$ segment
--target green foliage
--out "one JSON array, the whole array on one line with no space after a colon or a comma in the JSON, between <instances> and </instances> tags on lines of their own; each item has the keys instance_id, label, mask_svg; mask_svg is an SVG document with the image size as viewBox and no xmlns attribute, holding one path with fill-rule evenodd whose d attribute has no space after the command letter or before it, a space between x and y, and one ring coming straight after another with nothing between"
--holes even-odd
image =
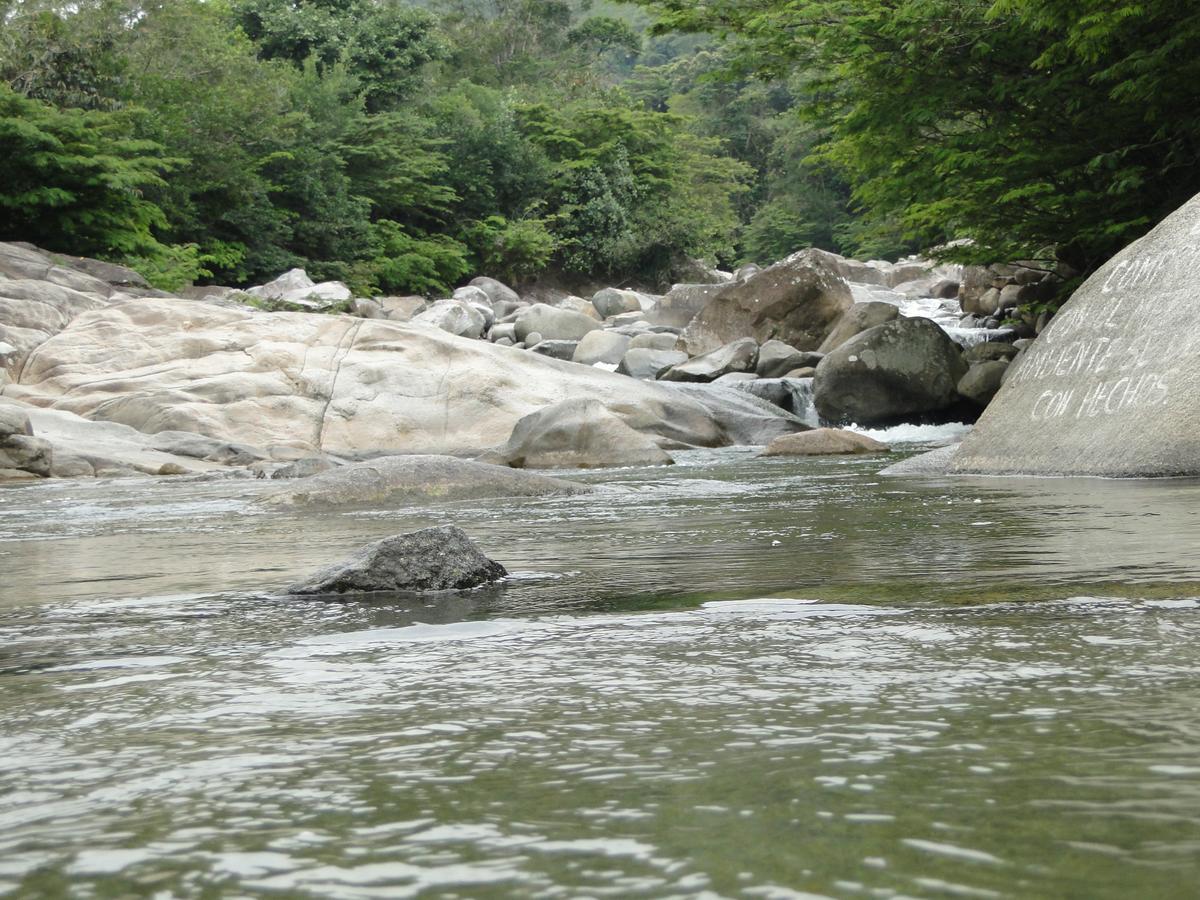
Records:
<instances>
[{"instance_id":1,"label":"green foliage","mask_svg":"<svg viewBox=\"0 0 1200 900\"><path fill-rule=\"evenodd\" d=\"M525 219L510 221L502 216L490 216L483 221L471 223L465 230L464 236L472 250L476 271L490 272L494 277L513 283L518 283L545 270L559 247L559 239L548 229L546 221L541 219Z\"/></svg>"},{"instance_id":2,"label":"green foliage","mask_svg":"<svg viewBox=\"0 0 1200 900\"><path fill-rule=\"evenodd\" d=\"M455 240L443 235L428 236L408 233L397 223L381 219L372 226L370 236L371 257L367 264L359 267L352 279L366 294L381 291L386 293L447 294L450 287L470 271L466 248Z\"/></svg>"},{"instance_id":3,"label":"green foliage","mask_svg":"<svg viewBox=\"0 0 1200 900\"><path fill-rule=\"evenodd\" d=\"M699 5L679 0L637 0L661 13L661 27L708 31L733 38L735 69L770 78L806 75L797 106L827 135L812 154L846 178L877 235L898 228L903 239L929 246L949 237L971 237L975 244L955 250L958 258L988 261L1055 255L1088 272L1200 189L1200 122L1194 114L1200 95L1200 15L1179 0L1100 4L1071 0L714 0Z\"/></svg>"},{"instance_id":4,"label":"green foliage","mask_svg":"<svg viewBox=\"0 0 1200 900\"><path fill-rule=\"evenodd\" d=\"M133 254L159 248L152 230L165 224L162 209L143 197L143 190L160 186L173 161L163 158L161 145L128 137L137 115L73 109L62 110L18 95L5 85L0 85L0 159L4 160L5 177L0 182L0 240L29 240L49 249L104 256Z\"/></svg>"}]
</instances>

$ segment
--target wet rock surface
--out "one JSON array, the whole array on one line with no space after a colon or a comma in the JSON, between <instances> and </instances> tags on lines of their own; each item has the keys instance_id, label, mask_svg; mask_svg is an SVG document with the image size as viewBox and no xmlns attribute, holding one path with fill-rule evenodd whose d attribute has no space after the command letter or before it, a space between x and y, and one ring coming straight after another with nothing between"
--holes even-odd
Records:
<instances>
[{"instance_id":1,"label":"wet rock surface","mask_svg":"<svg viewBox=\"0 0 1200 900\"><path fill-rule=\"evenodd\" d=\"M285 588L285 595L300 597L348 597L376 593L420 593L468 590L499 581L508 575L503 566L485 556L478 546L460 529L454 526L442 526L395 536L367 545L345 560L321 570L309 578Z\"/></svg>"}]
</instances>

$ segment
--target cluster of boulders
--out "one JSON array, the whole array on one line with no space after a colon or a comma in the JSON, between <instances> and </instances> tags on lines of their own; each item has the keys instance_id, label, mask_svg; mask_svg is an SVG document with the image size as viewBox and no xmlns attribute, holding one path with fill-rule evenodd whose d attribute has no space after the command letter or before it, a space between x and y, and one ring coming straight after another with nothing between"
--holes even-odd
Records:
<instances>
[{"instance_id":1,"label":"cluster of boulders","mask_svg":"<svg viewBox=\"0 0 1200 900\"><path fill-rule=\"evenodd\" d=\"M401 453L473 457L510 467L565 468L669 464L672 450L740 444L764 445L820 424L874 426L903 421L973 417L984 407L1020 348L1014 333L964 349L933 319L905 306L913 298L933 297L934 307L957 321L958 270L921 260L861 263L818 250L805 250L766 268L748 266L735 273L703 272L704 282L676 285L665 294L606 287L587 298L544 289L525 297L496 279L478 278L444 298L398 297L355 298L339 283L314 284L301 269L247 291L207 286L175 295L151 289L136 272L109 264L48 254L28 245L0 244L0 407L10 411L0 469L40 476L187 474L207 476L227 470L272 477L307 477L364 457Z\"/></svg>"}]
</instances>

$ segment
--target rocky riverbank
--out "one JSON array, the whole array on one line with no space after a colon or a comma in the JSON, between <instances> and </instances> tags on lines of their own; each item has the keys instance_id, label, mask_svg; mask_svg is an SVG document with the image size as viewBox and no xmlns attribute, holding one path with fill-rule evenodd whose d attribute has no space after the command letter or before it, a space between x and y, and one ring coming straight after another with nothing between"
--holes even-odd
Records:
<instances>
[{"instance_id":1,"label":"rocky riverbank","mask_svg":"<svg viewBox=\"0 0 1200 900\"><path fill-rule=\"evenodd\" d=\"M676 449L765 444L821 424L875 426L908 421L970 420L984 408L1022 346L1020 331L964 314L956 299L963 272L920 260L863 263L816 250L805 250L767 268L705 274L708 283L680 284L662 296L614 288L601 289L590 299L544 290L527 297L491 278L478 278L448 298L392 297L356 298L340 283L314 284L299 269L252 289L192 288L178 296L151 289L135 272L107 263L48 254L29 245L0 243L0 478L161 475L297 477L377 456L432 453L514 467L567 468L669 464Z\"/></svg>"}]
</instances>

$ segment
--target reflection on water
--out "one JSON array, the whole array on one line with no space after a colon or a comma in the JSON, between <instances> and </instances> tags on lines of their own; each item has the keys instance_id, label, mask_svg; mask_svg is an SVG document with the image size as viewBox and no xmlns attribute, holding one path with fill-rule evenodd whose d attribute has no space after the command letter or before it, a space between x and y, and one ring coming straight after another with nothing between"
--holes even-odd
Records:
<instances>
[{"instance_id":1,"label":"reflection on water","mask_svg":"<svg viewBox=\"0 0 1200 900\"><path fill-rule=\"evenodd\" d=\"M1200 483L877 479L875 461L775 461L727 451L689 455L674 470L626 470L585 476L609 487L593 497L458 504L393 512L259 513L247 504L261 484L64 483L0 490L0 892L19 896L610 897L1191 897L1200 874L1200 556ZM265 593L371 538L445 520L459 523L516 576L507 587L465 596L342 604L274 600Z\"/></svg>"}]
</instances>

